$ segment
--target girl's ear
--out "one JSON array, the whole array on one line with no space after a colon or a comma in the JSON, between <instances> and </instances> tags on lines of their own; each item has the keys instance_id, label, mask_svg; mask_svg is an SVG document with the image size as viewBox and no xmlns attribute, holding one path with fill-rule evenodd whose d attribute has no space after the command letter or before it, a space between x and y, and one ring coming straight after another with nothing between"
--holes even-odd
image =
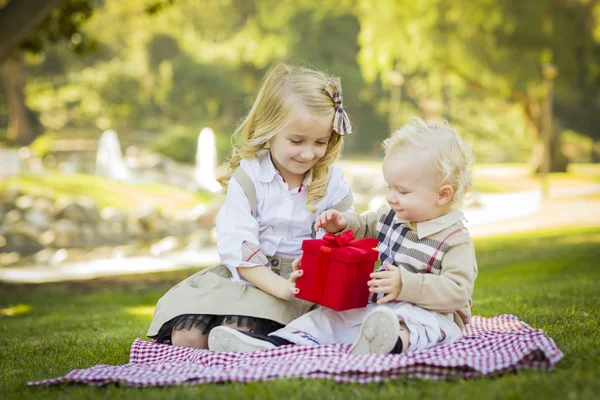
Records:
<instances>
[{"instance_id":1,"label":"girl's ear","mask_svg":"<svg viewBox=\"0 0 600 400\"><path fill-rule=\"evenodd\" d=\"M451 185L445 184L440 187L438 191L438 195L437 204L439 206L444 206L450 204L454 197L455 192Z\"/></svg>"}]
</instances>

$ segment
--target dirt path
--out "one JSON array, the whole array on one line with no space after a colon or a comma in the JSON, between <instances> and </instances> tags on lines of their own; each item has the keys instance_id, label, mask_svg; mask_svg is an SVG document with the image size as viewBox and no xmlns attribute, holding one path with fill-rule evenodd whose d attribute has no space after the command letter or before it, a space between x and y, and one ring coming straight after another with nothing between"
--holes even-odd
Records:
<instances>
[{"instance_id":1,"label":"dirt path","mask_svg":"<svg viewBox=\"0 0 600 400\"><path fill-rule=\"evenodd\" d=\"M469 230L474 237L477 237L545 229L558 228L572 226L600 226L600 195L591 195L593 196L569 198L557 198L544 201L541 205L540 209L532 214L524 217L508 219L480 225L470 226Z\"/></svg>"}]
</instances>

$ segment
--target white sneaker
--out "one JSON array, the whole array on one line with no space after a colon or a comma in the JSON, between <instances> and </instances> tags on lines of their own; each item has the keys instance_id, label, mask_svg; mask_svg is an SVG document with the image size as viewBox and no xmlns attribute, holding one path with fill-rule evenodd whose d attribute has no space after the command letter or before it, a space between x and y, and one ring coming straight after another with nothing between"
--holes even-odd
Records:
<instances>
[{"instance_id":1,"label":"white sneaker","mask_svg":"<svg viewBox=\"0 0 600 400\"><path fill-rule=\"evenodd\" d=\"M352 355L363 354L387 354L391 352L395 346L399 338L400 328L398 317L388 307L379 307L368 314L361 326L359 337L349 350L348 354Z\"/></svg>"},{"instance_id":2,"label":"white sneaker","mask_svg":"<svg viewBox=\"0 0 600 400\"><path fill-rule=\"evenodd\" d=\"M223 326L219 326L212 329L209 334L208 341L208 345L209 349L215 352L240 352L244 353L258 351L276 347L275 345L267 341L254 338L235 329Z\"/></svg>"}]
</instances>

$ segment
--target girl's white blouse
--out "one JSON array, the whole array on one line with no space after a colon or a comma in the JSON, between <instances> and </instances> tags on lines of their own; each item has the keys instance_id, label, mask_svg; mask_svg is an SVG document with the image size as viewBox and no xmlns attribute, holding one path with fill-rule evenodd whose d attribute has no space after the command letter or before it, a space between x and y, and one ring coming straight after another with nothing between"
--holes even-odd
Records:
<instances>
[{"instance_id":1,"label":"girl's white blouse","mask_svg":"<svg viewBox=\"0 0 600 400\"><path fill-rule=\"evenodd\" d=\"M257 218L252 217L249 200L238 182L233 177L229 182L225 201L216 218L217 246L221 261L228 266L233 276L232 281L247 284L251 284L238 276L237 267L252 267L257 265L242 261L242 242L258 245L266 257L278 256L284 259L293 259L300 255L302 241L311 238L311 228L317 216L323 211L337 204L349 194L350 188L344 179L342 170L335 166L330 166L330 173L325 196L316 204L317 210L313 215L306 209L307 193L307 186L312 178L307 177L301 186L289 190L287 185L272 163L269 151L264 150L258 153L256 157L250 160L241 160L240 166L255 184L257 200ZM353 211L353 207L344 211ZM322 232L316 236L322 236Z\"/></svg>"}]
</instances>

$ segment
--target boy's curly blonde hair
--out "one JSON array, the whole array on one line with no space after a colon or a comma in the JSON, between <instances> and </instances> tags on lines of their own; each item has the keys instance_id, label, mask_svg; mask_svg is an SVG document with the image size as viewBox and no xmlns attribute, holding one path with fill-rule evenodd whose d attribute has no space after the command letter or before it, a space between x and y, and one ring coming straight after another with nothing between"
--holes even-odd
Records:
<instances>
[{"instance_id":1,"label":"boy's curly blonde hair","mask_svg":"<svg viewBox=\"0 0 600 400\"><path fill-rule=\"evenodd\" d=\"M441 173L443 178L440 184L448 184L455 190L452 208L460 208L463 204L464 199L471 189L471 176L474 159L470 146L464 143L459 134L448 125L430 121L425 121L417 117L412 117L408 123L397 130L387 139L382 144L386 154L398 149L412 149L425 152L424 157L428 154L432 157L437 168Z\"/></svg>"},{"instance_id":2,"label":"boy's curly blonde hair","mask_svg":"<svg viewBox=\"0 0 600 400\"><path fill-rule=\"evenodd\" d=\"M232 139L241 136L243 143L239 149L234 146L227 174L220 178L219 182L226 187L233 173L239 166L241 159L250 159L256 156L257 152L267 147L269 140L282 131L294 120L294 105L301 105L315 118L321 119L330 118L333 125L333 118L336 110L334 101L325 89L330 77L323 73L306 68L293 66L285 64L280 64L271 68L263 80L261 88L248 115L244 118L236 129ZM325 154L312 169L312 181L308 187L308 201L309 209L325 195L329 172L329 167L339 158L343 145L342 136L335 132L332 131Z\"/></svg>"}]
</instances>

